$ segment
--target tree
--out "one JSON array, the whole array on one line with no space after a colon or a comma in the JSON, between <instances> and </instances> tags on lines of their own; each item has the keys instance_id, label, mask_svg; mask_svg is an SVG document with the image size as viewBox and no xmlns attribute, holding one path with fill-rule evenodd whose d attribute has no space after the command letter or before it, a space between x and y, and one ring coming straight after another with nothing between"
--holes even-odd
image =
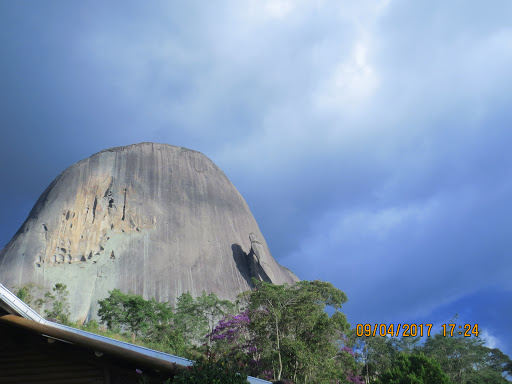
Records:
<instances>
[{"instance_id":1,"label":"tree","mask_svg":"<svg viewBox=\"0 0 512 384\"><path fill-rule=\"evenodd\" d=\"M150 328L154 329L159 326L172 324L173 314L172 307L167 303L162 303L158 302L154 299L146 300L141 296L131 293L127 294L123 293L118 289L114 289L113 291L109 291L110 295L108 298L98 301L100 308L98 312L101 322L106 323L109 329L114 330L127 329L136 336L143 334Z\"/></svg>"},{"instance_id":2,"label":"tree","mask_svg":"<svg viewBox=\"0 0 512 384\"><path fill-rule=\"evenodd\" d=\"M394 347L391 341L385 337L377 336L355 336L355 348L357 359L363 366L361 373L365 379L365 383L368 384L376 380L378 376L391 367L392 363L398 352ZM354 331L350 334L354 337Z\"/></svg>"},{"instance_id":3,"label":"tree","mask_svg":"<svg viewBox=\"0 0 512 384\"><path fill-rule=\"evenodd\" d=\"M387 339L392 349L396 352L402 352L406 354L411 354L418 353L420 350L421 336L414 337L410 336L401 337L400 338L394 337Z\"/></svg>"},{"instance_id":4,"label":"tree","mask_svg":"<svg viewBox=\"0 0 512 384\"><path fill-rule=\"evenodd\" d=\"M427 339L422 349L424 353L438 361L441 367L455 384L497 383L509 383L501 374L507 372L507 364L510 364L510 358L498 349L491 349L484 346L484 340L477 337L467 337L456 335L452 337L446 337L439 333Z\"/></svg>"},{"instance_id":5,"label":"tree","mask_svg":"<svg viewBox=\"0 0 512 384\"><path fill-rule=\"evenodd\" d=\"M177 298L175 313L176 313L176 325L181 331L187 341L193 340L197 340L207 333L207 328L198 316L197 307L195 301L190 292L185 292Z\"/></svg>"},{"instance_id":6,"label":"tree","mask_svg":"<svg viewBox=\"0 0 512 384\"><path fill-rule=\"evenodd\" d=\"M206 294L206 291L203 291L202 295L196 298L197 312L200 317L205 321L207 329L207 333L210 334L213 330L217 322L224 316L229 313L232 313L234 309L234 304L228 300L222 300L217 297L214 293ZM208 344L211 345L211 340L208 336Z\"/></svg>"},{"instance_id":7,"label":"tree","mask_svg":"<svg viewBox=\"0 0 512 384\"><path fill-rule=\"evenodd\" d=\"M339 354L336 362L342 369L348 383L359 384L366 384L364 375L361 375L361 362L357 358L358 352L354 349L357 345L355 342L355 333L352 329L350 332L341 335L339 341Z\"/></svg>"},{"instance_id":8,"label":"tree","mask_svg":"<svg viewBox=\"0 0 512 384\"><path fill-rule=\"evenodd\" d=\"M234 304L227 300L221 300L213 293L207 294L204 290L201 296L193 298L190 292L185 292L177 298L176 313L176 325L182 332L186 339L191 343L199 343L208 334L212 332L217 322L225 315L232 312L234 308ZM210 344L210 339L208 338L208 344Z\"/></svg>"},{"instance_id":9,"label":"tree","mask_svg":"<svg viewBox=\"0 0 512 384\"><path fill-rule=\"evenodd\" d=\"M408 355L404 353L401 353L394 362L392 368L389 369L381 375L378 381L379 384L451 384L449 377L443 372L438 362L433 359L428 357L423 354L416 354Z\"/></svg>"},{"instance_id":10,"label":"tree","mask_svg":"<svg viewBox=\"0 0 512 384\"><path fill-rule=\"evenodd\" d=\"M241 371L254 376L258 375L261 369L260 362L261 351L256 345L249 329L250 322L249 313L247 311L234 315L226 315L216 326L212 332L207 335L208 339L212 342L211 356L220 355L238 363ZM265 376L266 379L271 378L266 371Z\"/></svg>"},{"instance_id":11,"label":"tree","mask_svg":"<svg viewBox=\"0 0 512 384\"><path fill-rule=\"evenodd\" d=\"M52 310L45 310L45 313L48 320L56 322L65 324L69 323L69 318L70 314L69 309L67 286L61 283L56 283L54 288L52 289L53 293L49 292L49 291L45 293L45 298L52 303Z\"/></svg>"},{"instance_id":12,"label":"tree","mask_svg":"<svg viewBox=\"0 0 512 384\"><path fill-rule=\"evenodd\" d=\"M347 331L349 327L345 317L339 310L347 300L346 294L335 288L329 282L311 281L303 281L290 285L275 285L253 279L255 289L240 295L240 302L248 312L250 317L250 330L259 349L265 352L262 357L268 367L272 369L277 380L285 376L304 382L313 381L318 383L328 380L328 376L337 373L335 361L339 353L336 343L341 333ZM325 310L326 305L334 309L333 315L329 316Z\"/></svg>"}]
</instances>

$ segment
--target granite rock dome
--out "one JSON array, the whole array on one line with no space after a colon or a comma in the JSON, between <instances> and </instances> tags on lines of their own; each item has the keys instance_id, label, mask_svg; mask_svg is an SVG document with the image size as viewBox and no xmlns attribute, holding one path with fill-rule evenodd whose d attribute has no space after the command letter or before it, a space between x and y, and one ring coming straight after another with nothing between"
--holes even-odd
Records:
<instances>
[{"instance_id":1,"label":"granite rock dome","mask_svg":"<svg viewBox=\"0 0 512 384\"><path fill-rule=\"evenodd\" d=\"M298 279L292 272L278 264L272 256L253 216L241 195L218 167L204 155L196 151L164 144L142 143L102 151L69 167L52 182L37 201L25 222L13 238L0 253L0 282L9 287L33 282L49 288L59 281L66 284L69 290L72 318L80 321L97 316L97 300L108 297L108 291L115 288L171 302L183 292L189 291L194 295L200 295L203 290L214 292L221 298L234 299L238 293L252 288L251 276L277 284L292 283Z\"/></svg>"}]
</instances>

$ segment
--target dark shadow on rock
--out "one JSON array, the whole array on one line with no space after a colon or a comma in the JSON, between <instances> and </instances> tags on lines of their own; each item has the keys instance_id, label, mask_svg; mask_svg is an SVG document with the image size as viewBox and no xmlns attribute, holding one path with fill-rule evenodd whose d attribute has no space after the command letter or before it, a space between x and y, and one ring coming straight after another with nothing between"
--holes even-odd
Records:
<instances>
[{"instance_id":1,"label":"dark shadow on rock","mask_svg":"<svg viewBox=\"0 0 512 384\"><path fill-rule=\"evenodd\" d=\"M232 244L231 248L232 248L233 257L237 267L241 275L252 289L254 286L251 279L250 271L250 267L248 261L248 255L243 251L242 247L238 244Z\"/></svg>"},{"instance_id":2,"label":"dark shadow on rock","mask_svg":"<svg viewBox=\"0 0 512 384\"><path fill-rule=\"evenodd\" d=\"M239 244L232 244L231 249L232 247L233 257L237 267L241 275L242 275L252 289L254 285L251 278L255 278L261 281L272 283L271 279L267 275L257 260L252 247L249 254L245 253L242 248Z\"/></svg>"},{"instance_id":3,"label":"dark shadow on rock","mask_svg":"<svg viewBox=\"0 0 512 384\"><path fill-rule=\"evenodd\" d=\"M264 270L261 265L252 247L251 248L249 255L247 255L247 261L250 267L251 278L252 277L254 277L261 281L264 281L268 283L273 283Z\"/></svg>"}]
</instances>

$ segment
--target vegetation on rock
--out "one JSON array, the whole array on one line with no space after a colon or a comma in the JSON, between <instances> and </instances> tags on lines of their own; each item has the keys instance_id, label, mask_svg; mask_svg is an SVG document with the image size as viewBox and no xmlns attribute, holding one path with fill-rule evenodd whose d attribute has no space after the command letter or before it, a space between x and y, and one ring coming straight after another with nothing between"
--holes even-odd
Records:
<instances>
[{"instance_id":1,"label":"vegetation on rock","mask_svg":"<svg viewBox=\"0 0 512 384\"><path fill-rule=\"evenodd\" d=\"M19 287L14 287L14 294L23 301L35 309L43 312L48 320L63 324L68 324L70 315L68 293L66 284L56 283L51 292L49 291L43 292L42 287L33 283L29 283Z\"/></svg>"}]
</instances>

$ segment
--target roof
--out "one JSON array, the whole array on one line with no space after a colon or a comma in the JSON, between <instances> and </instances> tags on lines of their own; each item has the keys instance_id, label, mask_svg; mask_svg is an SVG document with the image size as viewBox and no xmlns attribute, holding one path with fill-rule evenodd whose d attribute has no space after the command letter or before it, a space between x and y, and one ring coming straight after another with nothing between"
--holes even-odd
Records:
<instances>
[{"instance_id":1,"label":"roof","mask_svg":"<svg viewBox=\"0 0 512 384\"><path fill-rule=\"evenodd\" d=\"M101 353L107 353L119 357L138 362L156 369L162 369L169 370L174 372L178 369L192 365L193 361L177 356L165 353L129 343L113 339L78 329L59 324L46 320L17 297L0 283L0 303L1 313L7 313L0 317L0 322L8 324L63 341L68 342L92 349ZM269 383L268 381L252 377L247 377L250 384Z\"/></svg>"}]
</instances>

